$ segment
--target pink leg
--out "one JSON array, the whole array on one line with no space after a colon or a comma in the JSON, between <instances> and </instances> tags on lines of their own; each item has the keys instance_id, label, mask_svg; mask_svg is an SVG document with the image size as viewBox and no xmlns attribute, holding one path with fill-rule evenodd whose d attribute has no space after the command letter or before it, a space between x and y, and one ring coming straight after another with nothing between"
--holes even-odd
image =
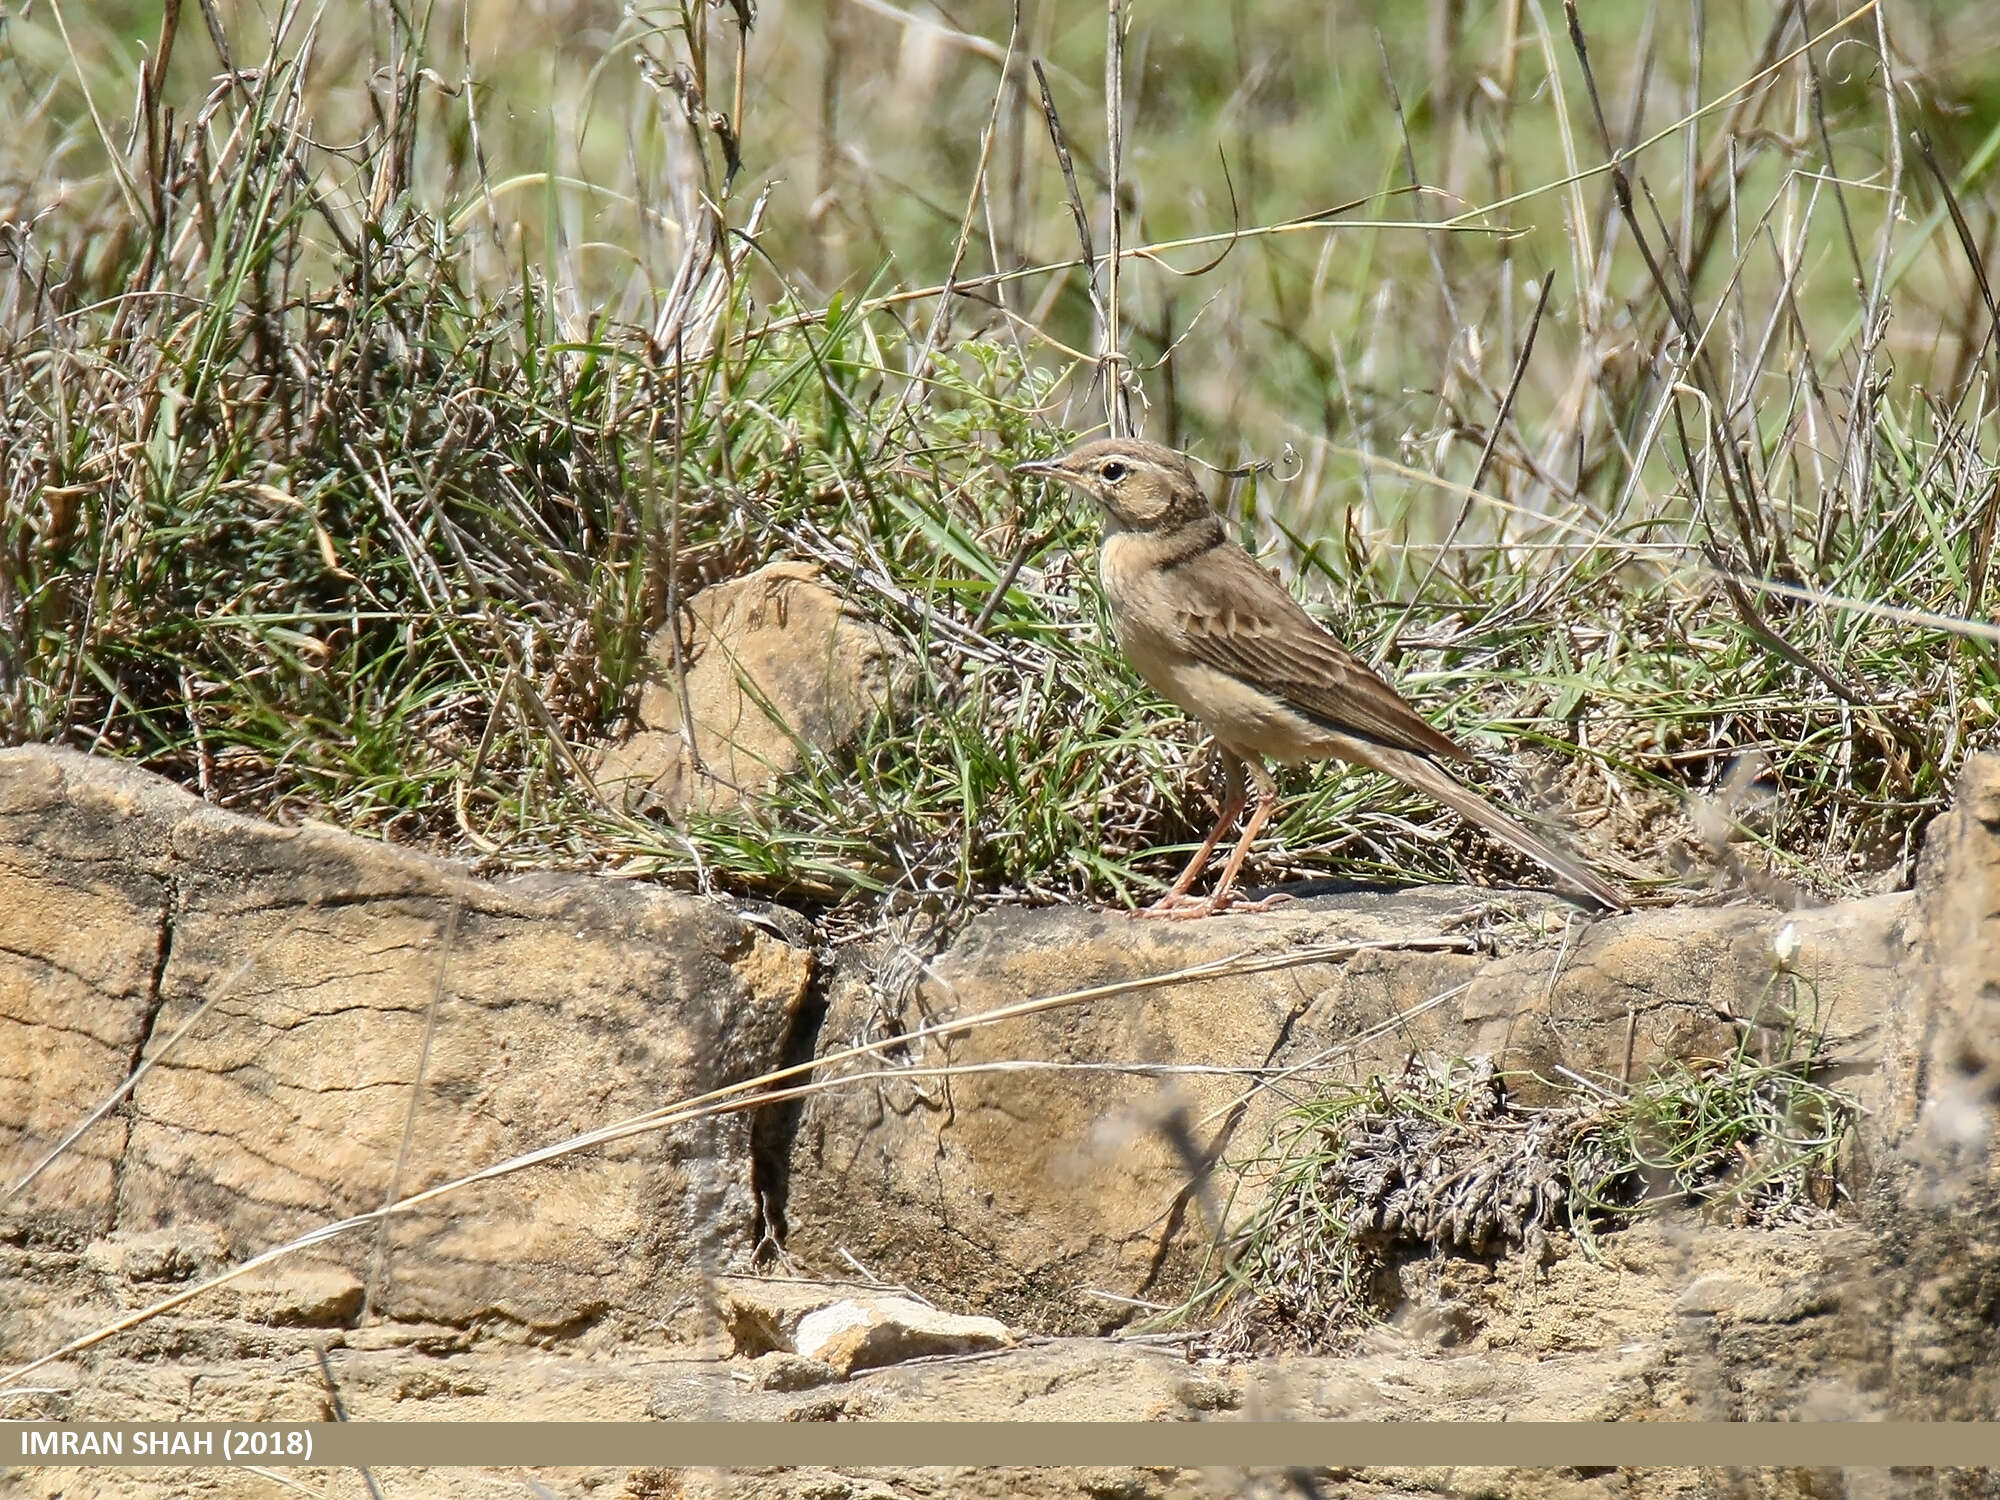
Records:
<instances>
[{"instance_id":1,"label":"pink leg","mask_svg":"<svg viewBox=\"0 0 2000 1500\"><path fill-rule=\"evenodd\" d=\"M1204 901L1190 904L1173 912L1174 917L1195 918L1212 915L1231 908L1231 890L1249 850L1276 809L1278 802L1276 781L1261 764L1253 761L1247 766L1256 783L1258 795L1257 805L1230 857L1214 892ZM1291 899L1282 893L1258 902L1235 902L1234 909L1249 911L1266 910Z\"/></svg>"},{"instance_id":2,"label":"pink leg","mask_svg":"<svg viewBox=\"0 0 2000 1500\"><path fill-rule=\"evenodd\" d=\"M1205 868L1225 833L1242 813L1247 803L1243 763L1225 750L1222 754L1224 759L1225 795L1216 822L1203 843L1167 892L1154 903L1135 912L1135 916L1168 916L1184 902L1191 887Z\"/></svg>"}]
</instances>

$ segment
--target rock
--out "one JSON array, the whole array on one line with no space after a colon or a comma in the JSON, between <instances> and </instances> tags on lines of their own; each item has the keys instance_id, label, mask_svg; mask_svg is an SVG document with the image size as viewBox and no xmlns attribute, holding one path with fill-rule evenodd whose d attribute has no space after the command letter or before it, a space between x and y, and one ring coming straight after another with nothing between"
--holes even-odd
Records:
<instances>
[{"instance_id":1,"label":"rock","mask_svg":"<svg viewBox=\"0 0 2000 1500\"><path fill-rule=\"evenodd\" d=\"M1707 1275L1698 1278L1684 1289L1675 1304L1676 1311L1686 1315L1711 1316L1735 1310L1753 1297L1756 1289L1749 1284L1729 1276Z\"/></svg>"},{"instance_id":2,"label":"rock","mask_svg":"<svg viewBox=\"0 0 2000 1500\"><path fill-rule=\"evenodd\" d=\"M1916 881L1921 918L1912 934L1922 978L1915 988L1916 1010L1890 1062L1909 1082L1899 1093L1898 1123L1912 1134L1910 1145L1947 1199L1973 1180L1990 1173L2000 1183L2000 756L1969 757L1957 784L1953 807L1928 829Z\"/></svg>"},{"instance_id":3,"label":"rock","mask_svg":"<svg viewBox=\"0 0 2000 1500\"><path fill-rule=\"evenodd\" d=\"M1014 1341L1005 1324L993 1318L953 1315L901 1296L847 1298L811 1312L800 1321L795 1338L799 1355L828 1364L843 1375L927 1356L969 1353L1008 1346Z\"/></svg>"},{"instance_id":4,"label":"rock","mask_svg":"<svg viewBox=\"0 0 2000 1500\"><path fill-rule=\"evenodd\" d=\"M221 1235L208 1225L175 1225L162 1228L113 1234L91 1242L84 1250L84 1262L103 1278L128 1283L182 1282L212 1273L226 1263L227 1251Z\"/></svg>"},{"instance_id":5,"label":"rock","mask_svg":"<svg viewBox=\"0 0 2000 1500\"><path fill-rule=\"evenodd\" d=\"M1907 1006L1899 975L1907 895L1786 914L1758 906L1646 911L1590 921L1548 896L1438 887L1314 897L1264 912L1185 923L1135 921L1119 911L997 909L979 917L928 965L922 986L898 997L848 976L833 984L820 1055L872 1038L1089 987L1132 985L1080 1003L909 1044L906 1061L970 1071L819 1094L806 1104L793 1155L790 1246L810 1263L832 1264L843 1247L880 1273L947 1305L970 1306L1045 1333L1088 1333L1126 1321L1133 1298L1172 1304L1189 1289L1218 1219L1251 1207L1201 1170L1223 1152L1255 1152L1298 1085L1399 1073L1410 1056L1493 1056L1501 1067L1560 1082L1559 1067L1615 1085L1681 1058L1728 1055L1748 1023L1758 1045L1779 1046L1792 1022L1823 1029L1865 1105L1887 1109L1875 1063ZM1285 1090L1256 1087L1255 1070L1304 1068ZM1160 979L1227 959L1242 972ZM1529 1101L1547 1090L1519 1078L1509 1086Z\"/></svg>"},{"instance_id":6,"label":"rock","mask_svg":"<svg viewBox=\"0 0 2000 1500\"><path fill-rule=\"evenodd\" d=\"M806 1315L857 1292L853 1284L830 1281L740 1276L715 1277L712 1289L735 1355L753 1358L772 1351L795 1352L798 1325Z\"/></svg>"},{"instance_id":7,"label":"rock","mask_svg":"<svg viewBox=\"0 0 2000 1500\"><path fill-rule=\"evenodd\" d=\"M856 1369L893 1363L927 1354L967 1352L1011 1343L1006 1325L990 1318L956 1316L882 1290L829 1281L731 1276L715 1278L713 1290L736 1356L751 1356L763 1370L763 1359L796 1356L830 1370L837 1379Z\"/></svg>"},{"instance_id":8,"label":"rock","mask_svg":"<svg viewBox=\"0 0 2000 1500\"><path fill-rule=\"evenodd\" d=\"M784 914L747 920L718 904L623 880L553 875L483 882L456 865L315 826L287 830L223 812L137 768L62 750L0 750L0 909L9 914L0 956L0 1171L9 1183L114 1091L140 1056L154 1061L129 1098L4 1210L15 1232L46 1240L129 1236L167 1225L212 1231L237 1260L319 1226L518 1154L768 1070L783 1058L811 974L808 950L777 937ZM664 1320L704 1271L749 1251L753 1218L749 1116L740 1114L627 1139L455 1193L427 1210L348 1234L298 1261L372 1280L378 1315L451 1324L492 1320L541 1330ZM299 1306L327 1307L322 1287Z\"/></svg>"},{"instance_id":9,"label":"rock","mask_svg":"<svg viewBox=\"0 0 2000 1500\"><path fill-rule=\"evenodd\" d=\"M6 941L0 945L0 1174L10 1187L115 1090L136 1063L155 1019L159 974L170 956L170 899L162 826L140 812L143 800L171 790L162 782L111 764L90 768L92 810L87 819L71 818L62 806L64 767L83 772L76 757L38 750L0 751L0 910L7 913ZM78 1233L94 1237L109 1232L117 1167L126 1155L130 1113L121 1109L99 1123L39 1175L29 1193Z\"/></svg>"},{"instance_id":10,"label":"rock","mask_svg":"<svg viewBox=\"0 0 2000 1500\"><path fill-rule=\"evenodd\" d=\"M1784 1333L1791 1354L1768 1373L1704 1342L1729 1333L1717 1320L1675 1314L1675 1282L1723 1276L1774 1288L1851 1274L1867 1258L1861 1234L1649 1228L1617 1237L1617 1261L1564 1257L1534 1276L1497 1275L1479 1289L1485 1325L1504 1337L1449 1359L1399 1343L1337 1356L1198 1363L1181 1346L1095 1339L1034 1341L976 1360L877 1367L856 1383L791 1388L791 1373L812 1374L797 1356L766 1356L754 1366L615 1350L592 1356L492 1341L446 1352L400 1347L346 1347L311 1329L229 1329L245 1345L231 1356L212 1347L191 1390L188 1366L171 1359L113 1360L36 1379L51 1391L26 1410L57 1421L318 1420L327 1388L313 1351L319 1344L352 1421L799 1420L864 1417L885 1421L1659 1421L1709 1414L1767 1421L1795 1417L1808 1400L1863 1405L1877 1370L1842 1360L1837 1319L1820 1316ZM1246 1489L1242 1470L1174 1474L1131 1468L1060 1469L888 1471L853 1465L856 1472L896 1478L892 1493L951 1499L1119 1494L1236 1497ZM1396 1489L1381 1470L1354 1472L1322 1488L1355 1496L1482 1493L1500 1500L1538 1500L1547 1471L1495 1472L1475 1486L1438 1468ZM587 1484L574 1468L547 1477L561 1495L654 1495L632 1471L598 1469ZM158 1471L104 1469L101 1493L133 1498L189 1487ZM410 1469L397 1497L463 1493L463 1475ZM17 1471L22 1494L75 1494L76 1471ZM1605 1500L1632 1494L1631 1472L1607 1471L1565 1493ZM1721 1496L1732 1490L1695 1484L1688 1469L1644 1488L1647 1495ZM204 1479L218 1496L257 1495L256 1476L219 1468ZM807 1496L837 1491L787 1489L783 1475L738 1477L743 1493ZM342 1483L335 1470L287 1472L330 1494ZM1811 1487L1767 1491L1804 1500Z\"/></svg>"},{"instance_id":11,"label":"rock","mask_svg":"<svg viewBox=\"0 0 2000 1500\"><path fill-rule=\"evenodd\" d=\"M215 1274L229 1263L222 1237L211 1225L187 1224L136 1232L120 1232L92 1242L84 1249L83 1263L109 1284L120 1307L150 1304L182 1284ZM242 1318L252 1322L290 1326L341 1327L351 1322L362 1306L365 1288L360 1278L344 1268L281 1261L236 1279L209 1295L203 1306L218 1316Z\"/></svg>"},{"instance_id":12,"label":"rock","mask_svg":"<svg viewBox=\"0 0 2000 1500\"><path fill-rule=\"evenodd\" d=\"M845 1379L843 1373L825 1361L782 1351L772 1351L756 1358L751 1365L751 1383L754 1389L777 1392L791 1392L816 1388Z\"/></svg>"},{"instance_id":13,"label":"rock","mask_svg":"<svg viewBox=\"0 0 2000 1500\"><path fill-rule=\"evenodd\" d=\"M781 776L799 768L807 754L838 753L851 746L872 715L894 701L904 650L896 638L849 607L810 564L779 561L745 577L705 588L690 601L691 631L680 652L697 764L687 749L672 621L655 634L648 648L653 666L638 707L639 731L603 754L595 774L600 788L637 806L656 802L678 821L690 814L724 815L765 791Z\"/></svg>"},{"instance_id":14,"label":"rock","mask_svg":"<svg viewBox=\"0 0 2000 1500\"><path fill-rule=\"evenodd\" d=\"M363 1306L365 1289L361 1278L342 1267L292 1266L280 1263L238 1279L219 1291L213 1304L221 1312L253 1323L297 1327L343 1327L352 1322Z\"/></svg>"},{"instance_id":15,"label":"rock","mask_svg":"<svg viewBox=\"0 0 2000 1500\"><path fill-rule=\"evenodd\" d=\"M1553 899L1447 889L1321 897L1263 915L1158 925L1092 911L989 912L930 961L924 986L906 995L837 971L819 1050L900 1033L902 1060L960 1071L873 1079L811 1101L792 1153L790 1250L805 1264L845 1249L942 1301L1084 1326L1125 1316L1120 1296L1175 1297L1229 1203L1223 1178L1190 1191L1188 1161L1261 1147L1278 1099L1249 1085L1285 1068L1284 1089L1400 1069L1410 1054L1496 1056L1503 1068L1572 1069L1612 1086L1676 1059L1823 1029L1846 1087L1868 1102L1859 1215L1765 1230L1666 1217L1583 1244L1558 1232L1535 1257L1410 1254L1383 1272L1393 1320L1343 1356L1195 1361L1184 1346L1127 1339L1010 1340L1007 1327L846 1283L701 1274L747 1247L747 1139L737 1126L640 1140L494 1183L388 1235L332 1242L333 1260L290 1260L5 1389L9 1416L67 1420L323 1420L333 1387L353 1420L1736 1421L1970 1419L2000 1407L2000 1188L1992 1155L1994 998L2000 987L2000 768L1979 759L1927 845L1916 893L1786 914L1752 906L1649 911L1583 924ZM380 1203L398 1150L433 995L442 995L405 1176L410 1186L765 1066L795 1046L809 965L782 912L748 918L618 881L475 881L450 866L312 828L291 833L228 817L129 769L56 752L0 753L0 1170L25 1170L144 1055L158 1061L131 1097L13 1204L0 1228L0 1364L89 1330L102 1303L144 1304L307 1223ZM754 1474L757 1493L1188 1497L1239 1492L1240 1471L1006 1469ZM1625 1494L1627 1471L1438 1468L1343 1470L1327 1482L1359 1496L1467 1491L1520 1500ZM670 1472L600 1468L550 1479L570 1493L677 1494ZM1100 985L1092 999L997 1025L964 1025L981 1008ZM136 1499L197 1477L111 1469L93 1492ZM1656 1470L1649 1491L1694 1500L1741 1480ZM75 1494L74 1471L17 1469L22 1494ZM1775 1497L1823 1493L1824 1476L1799 1470L1766 1486ZM916 1360L961 1342L970 1323L990 1358ZM218 1496L255 1493L254 1473L200 1475ZM721 1322L742 1361L685 1345ZM351 1327L367 1283L390 1320ZM957 1027L928 1041L910 1034L942 1016ZM412 1496L454 1492L416 1476Z\"/></svg>"}]
</instances>

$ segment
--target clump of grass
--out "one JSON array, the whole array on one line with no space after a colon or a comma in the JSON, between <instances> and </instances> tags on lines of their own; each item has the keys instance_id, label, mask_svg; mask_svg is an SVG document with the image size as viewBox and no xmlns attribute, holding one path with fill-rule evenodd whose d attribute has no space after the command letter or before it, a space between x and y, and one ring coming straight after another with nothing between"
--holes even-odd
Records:
<instances>
[{"instance_id":1,"label":"clump of grass","mask_svg":"<svg viewBox=\"0 0 2000 1500\"><path fill-rule=\"evenodd\" d=\"M869 221L887 268L953 255L955 289L839 272L780 193L789 128L760 89L749 9L635 7L590 67L576 126L535 170L501 176L485 153L522 141L495 114L442 7L385 8L353 35L295 5L175 39L176 6L144 62L30 16L9 21L18 67L0 74L21 155L0 161L0 737L128 754L226 804L474 854L491 865L603 867L817 902L1132 899L1170 876L1202 822L1199 733L1140 687L1111 644L1090 572L1095 520L1004 470L1088 426L1086 341L1102 296L1067 258L1068 208L1021 58L1003 66L947 159L965 216L918 248L897 227L936 182ZM1497 37L1490 202L1430 234L1438 193L1402 227L1340 233L1336 276L1287 248L1340 222L1285 223L1266 172L1246 172L1236 247L1196 278L1141 233L1214 228L1145 135L1149 82L1136 80L1134 168L1156 189L1125 235L1128 350L1157 435L1225 458L1295 440L1300 474L1222 497L1255 544L1361 654L1381 661L1432 718L1490 754L1502 796L1577 808L1594 852L1669 890L1728 889L1772 866L1778 894L1851 892L1900 878L1960 759L1990 731L2000 675L1983 620L2000 469L1954 206L1989 140L1915 182L1887 104L1818 85L1829 47L1787 8L1730 96L1627 157L1602 120L1646 118L1659 38L1600 38L1588 88L1552 38ZM779 556L815 559L858 608L903 638L920 669L911 700L850 753L814 757L751 817L670 828L603 804L586 775L591 748L626 727L648 638L700 588ZM1527 872L1380 779L1332 766L1292 772L1286 809L1250 874L1509 879ZM1935 303L1926 391L1887 357L1892 296ZM1419 109L1373 144L1384 171L1455 138L1451 114ZM584 182L610 218L579 217L575 182L612 162L597 87L617 93L629 180ZM1591 173L1615 156L1639 208L1627 219ZM1523 272L1569 267L1536 308L1523 314ZM1633 97L1594 98L1629 41ZM1837 39L1894 67L1894 48L1859 27ZM621 234L629 275L580 251ZM1922 190L1936 201L1913 232L1898 217ZM855 157L818 142L843 191ZM1211 286L1221 305L1197 320L1184 299ZM1451 314L1387 320L1395 299ZM1785 98L1811 130L1774 130Z\"/></svg>"},{"instance_id":2,"label":"clump of grass","mask_svg":"<svg viewBox=\"0 0 2000 1500\"><path fill-rule=\"evenodd\" d=\"M1421 1253L1493 1259L1517 1250L1538 1258L1552 1234L1568 1234L1594 1255L1598 1237L1664 1212L1762 1227L1824 1218L1841 1198L1838 1166L1855 1117L1851 1102L1816 1077L1822 1060L1811 1044L1777 1061L1760 1061L1744 1046L1725 1059L1675 1064L1623 1093L1572 1087L1534 1108L1514 1104L1490 1061L1415 1064L1401 1077L1327 1090L1289 1110L1274 1132L1268 1155L1243 1165L1244 1183L1264 1195L1220 1248L1227 1270L1180 1309L1176 1316L1219 1319L1217 1339L1234 1348L1270 1342L1313 1351L1337 1346L1394 1307L1396 1264Z\"/></svg>"},{"instance_id":3,"label":"clump of grass","mask_svg":"<svg viewBox=\"0 0 2000 1500\"><path fill-rule=\"evenodd\" d=\"M90 220L19 225L0 305L0 448L8 489L0 563L0 736L130 754L228 804L444 846L474 843L504 863L600 863L623 856L795 886L826 870L841 891L894 878L849 803L869 782L830 788L824 766L798 784L795 802L838 801L831 813L787 830L703 829L696 849L600 805L576 771L587 746L614 730L633 692L644 637L699 588L783 552L817 554L915 644L1006 655L968 627L977 613L999 639L1074 628L1016 588L983 605L1001 570L983 550L994 522L1047 529L1051 517L984 471L941 477L934 453L1030 452L1027 420L1045 379L990 342L954 346L905 403L890 352L854 313L788 304L751 324L752 259L713 215L682 227L710 235L648 327L564 317L561 294L526 267L512 287L481 283L455 206L363 191L416 154L423 114L401 111L333 185L301 105L324 86L310 71L316 32L290 11L258 68L169 138L156 100L138 197L153 205L114 264L88 263L109 296L78 298ZM392 80L418 89L426 62L421 34L399 33ZM988 694L955 719L961 739ZM963 697L927 676L932 700Z\"/></svg>"}]
</instances>

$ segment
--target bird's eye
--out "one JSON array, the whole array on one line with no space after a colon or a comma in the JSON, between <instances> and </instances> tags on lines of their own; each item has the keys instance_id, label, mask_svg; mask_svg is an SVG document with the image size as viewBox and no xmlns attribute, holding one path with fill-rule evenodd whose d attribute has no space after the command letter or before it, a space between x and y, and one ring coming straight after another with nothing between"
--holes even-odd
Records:
<instances>
[{"instance_id":1,"label":"bird's eye","mask_svg":"<svg viewBox=\"0 0 2000 1500\"><path fill-rule=\"evenodd\" d=\"M1109 460L1100 466L1100 475L1106 482L1115 483L1123 479L1129 471L1127 465L1117 460Z\"/></svg>"}]
</instances>

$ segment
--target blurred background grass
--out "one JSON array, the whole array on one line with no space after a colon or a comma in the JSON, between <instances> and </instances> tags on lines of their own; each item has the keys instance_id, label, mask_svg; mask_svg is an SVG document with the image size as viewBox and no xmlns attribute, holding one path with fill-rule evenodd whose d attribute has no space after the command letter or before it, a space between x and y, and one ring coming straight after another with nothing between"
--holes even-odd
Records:
<instances>
[{"instance_id":1,"label":"blurred background grass","mask_svg":"<svg viewBox=\"0 0 2000 1500\"><path fill-rule=\"evenodd\" d=\"M518 863L599 865L828 901L893 892L1056 899L1142 895L1201 824L1198 735L1141 691L1106 642L1089 569L1093 524L999 470L1102 421L1101 333L1035 71L1040 60L1100 256L1112 229L1104 7L827 0L826 5L32 4L11 6L0 31L1 458L0 733L131 753L223 801ZM1433 717L1483 750L1527 749L1502 795L1575 807L1591 854L1666 890L1829 894L1897 884L1959 758L1990 731L1996 687L1986 578L1995 514L1991 159L2000 145L2000 19L1987 5L1581 4L1588 78L1559 5L1433 3L1124 7L1119 322L1140 427L1215 462L1279 461L1223 498L1252 544ZM645 634L698 587L779 555L810 555L929 664L917 704L852 757L807 767L757 820L669 828L601 805L575 766L629 711ZM1334 766L1304 773L1256 874L1518 875L1405 794ZM1633 197L1622 212L1606 165L1621 150Z\"/></svg>"}]
</instances>

